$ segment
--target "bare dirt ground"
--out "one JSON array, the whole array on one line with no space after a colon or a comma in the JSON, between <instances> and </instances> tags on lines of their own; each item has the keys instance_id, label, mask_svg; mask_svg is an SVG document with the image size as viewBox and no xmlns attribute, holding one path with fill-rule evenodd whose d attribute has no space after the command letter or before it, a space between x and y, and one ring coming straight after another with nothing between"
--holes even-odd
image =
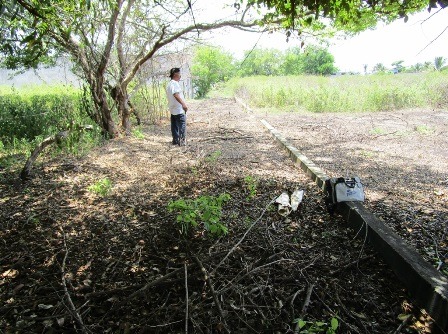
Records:
<instances>
[{"instance_id":1,"label":"bare dirt ground","mask_svg":"<svg viewBox=\"0 0 448 334\"><path fill-rule=\"evenodd\" d=\"M322 192L279 149L258 120L264 118L280 131L306 155L331 176L347 172L360 176L366 186L367 205L437 268L446 270L448 247L447 243L448 153L447 146L448 113L444 111L410 111L356 115L302 115L293 113L270 115L244 112L240 106L230 99L191 101L188 123L188 144L184 147L171 146L168 121L144 127L144 139L126 138L109 141L82 158L44 159L36 164L32 180L17 185L18 170L0 169L1 210L0 251L0 330L10 333L292 333L298 329L294 320L301 318L308 322L305 328L338 318L338 333L435 333L431 321L413 302L392 272L363 240L355 238L356 231L348 230L338 217L331 217L326 211ZM199 230L191 230L187 238L180 235L175 213L167 211L168 201L229 193L232 197L223 207L222 222L228 225L229 233L219 239ZM296 189L305 189L304 199L298 211L285 218L280 216L271 202L284 191L291 192ZM87 188L105 178L112 180L112 192L103 198Z\"/></svg>"}]
</instances>

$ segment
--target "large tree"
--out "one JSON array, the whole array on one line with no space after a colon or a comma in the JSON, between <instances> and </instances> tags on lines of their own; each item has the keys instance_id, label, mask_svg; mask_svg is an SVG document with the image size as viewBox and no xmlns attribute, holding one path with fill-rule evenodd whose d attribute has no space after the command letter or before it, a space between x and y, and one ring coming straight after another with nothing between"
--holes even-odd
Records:
<instances>
[{"instance_id":1,"label":"large tree","mask_svg":"<svg viewBox=\"0 0 448 334\"><path fill-rule=\"evenodd\" d=\"M228 80L234 75L235 63L233 56L220 48L207 46L201 46L196 48L195 47L191 70L192 75L197 97L205 97L212 87L216 83Z\"/></svg>"},{"instance_id":2,"label":"large tree","mask_svg":"<svg viewBox=\"0 0 448 334\"><path fill-rule=\"evenodd\" d=\"M239 71L242 76L254 76L258 75L269 76L273 76L281 74L280 69L280 64L281 66L283 56L280 50L274 49L266 49L257 48L245 52L244 59L240 65L240 69Z\"/></svg>"},{"instance_id":3,"label":"large tree","mask_svg":"<svg viewBox=\"0 0 448 334\"><path fill-rule=\"evenodd\" d=\"M128 134L130 129L130 112L128 90L130 84L144 64L163 49L180 40L184 41L204 31L230 26L244 29L258 26L258 21L245 10L240 12L239 17L229 20L208 20L205 16L200 22L196 20L200 13L195 11L191 1L167 0L162 2L151 0L18 0L0 3L0 36L2 57L1 63L8 68L35 67L42 62L47 62L61 53L69 54L80 75L88 85L96 111L90 115L102 129L112 137L116 137L120 132L120 128L114 121L113 110L117 110L121 118L122 129Z\"/></svg>"},{"instance_id":4,"label":"large tree","mask_svg":"<svg viewBox=\"0 0 448 334\"><path fill-rule=\"evenodd\" d=\"M303 73L307 74L316 75L327 75L334 74L337 72L337 68L334 65L334 58L332 54L325 48L316 46L308 46L305 51L301 56L301 64L302 62Z\"/></svg>"}]
</instances>

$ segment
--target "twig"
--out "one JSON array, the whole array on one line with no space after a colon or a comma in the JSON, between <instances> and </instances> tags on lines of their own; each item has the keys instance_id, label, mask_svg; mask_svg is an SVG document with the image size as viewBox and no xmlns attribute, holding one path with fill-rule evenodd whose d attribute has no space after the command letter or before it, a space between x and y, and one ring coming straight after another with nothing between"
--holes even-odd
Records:
<instances>
[{"instance_id":1,"label":"twig","mask_svg":"<svg viewBox=\"0 0 448 334\"><path fill-rule=\"evenodd\" d=\"M341 323L343 323L355 333L362 334L369 333L369 332L366 328L363 323L358 320L360 319L355 318L350 313L346 313L350 318L355 319L360 322L364 329L364 332L361 332L359 328L354 325L353 325L346 321L341 317L338 316L336 312L327 305L319 296L319 294L315 294L315 297L321 302L325 309L327 309L329 313L338 318ZM336 298L340 303L342 306L342 310L346 312L348 312L347 311L340 300L339 297L336 291ZM336 286L334 286L334 290L336 290Z\"/></svg>"},{"instance_id":2,"label":"twig","mask_svg":"<svg viewBox=\"0 0 448 334\"><path fill-rule=\"evenodd\" d=\"M195 256L194 258L201 270L212 294L213 298L220 315L223 322L224 329L226 333L230 333L225 320L224 314L221 307L219 300L215 291L209 275L208 274L205 268L201 262L198 257Z\"/></svg>"},{"instance_id":3,"label":"twig","mask_svg":"<svg viewBox=\"0 0 448 334\"><path fill-rule=\"evenodd\" d=\"M230 129L223 127L218 126L218 129L222 130L224 133L228 131L230 132L234 132L239 134L239 135L243 136L243 133L235 129Z\"/></svg>"},{"instance_id":4,"label":"twig","mask_svg":"<svg viewBox=\"0 0 448 334\"><path fill-rule=\"evenodd\" d=\"M188 264L184 263L185 282L185 289L186 299L185 324L185 334L188 334L188 329L189 311L189 302L188 283L188 278L187 265Z\"/></svg>"},{"instance_id":5,"label":"twig","mask_svg":"<svg viewBox=\"0 0 448 334\"><path fill-rule=\"evenodd\" d=\"M333 284L334 289L335 293L336 301L337 299L338 304L345 314L351 319L357 322L363 327L364 331L364 333L369 333L369 332L362 321L357 317L353 316L351 312L347 309L342 301L339 296L337 287Z\"/></svg>"},{"instance_id":6,"label":"twig","mask_svg":"<svg viewBox=\"0 0 448 334\"><path fill-rule=\"evenodd\" d=\"M290 303L291 314L293 315L293 319L295 318L294 313L294 302L298 294L302 292L303 290L303 288L299 289L291 296L286 299L287 300L291 299L289 305Z\"/></svg>"},{"instance_id":7,"label":"twig","mask_svg":"<svg viewBox=\"0 0 448 334\"><path fill-rule=\"evenodd\" d=\"M75 318L75 320L81 328L81 332L84 333L88 333L88 332L85 326L81 317L77 311L71 299L70 295L68 291L66 282L65 277L65 268L66 262L68 255L68 250L64 231L61 229L62 231L64 243L65 253L63 260L61 269L62 273L62 283L64 291L64 294L67 300L70 314Z\"/></svg>"},{"instance_id":8,"label":"twig","mask_svg":"<svg viewBox=\"0 0 448 334\"><path fill-rule=\"evenodd\" d=\"M253 269L246 273L242 276L240 277L236 277L226 284L226 286L222 288L219 292L221 294L227 291L231 288L231 284L236 281L236 282L240 281L246 277L264 268L265 267L270 266L277 263L285 261L290 261L295 262L295 260L293 259L282 259L284 258L277 260L260 266Z\"/></svg>"},{"instance_id":9,"label":"twig","mask_svg":"<svg viewBox=\"0 0 448 334\"><path fill-rule=\"evenodd\" d=\"M210 137L197 140L198 142L202 142L216 139L225 140L234 140L247 139L251 139L254 137L252 136L247 136L233 137L215 136L214 137Z\"/></svg>"},{"instance_id":10,"label":"twig","mask_svg":"<svg viewBox=\"0 0 448 334\"><path fill-rule=\"evenodd\" d=\"M301 310L300 317L302 318L306 315L306 311L309 305L312 292L314 288L315 284L312 283L308 288L307 292L306 297Z\"/></svg>"},{"instance_id":11,"label":"twig","mask_svg":"<svg viewBox=\"0 0 448 334\"><path fill-rule=\"evenodd\" d=\"M330 272L329 275L333 276L344 270L345 270L355 265L359 265L357 264L361 261L364 261L375 257L372 255L368 255L370 256L363 257L362 259L358 259L349 263L344 266Z\"/></svg>"},{"instance_id":12,"label":"twig","mask_svg":"<svg viewBox=\"0 0 448 334\"><path fill-rule=\"evenodd\" d=\"M305 315L306 315L306 311L308 306L310 302L311 295L314 288L314 284L312 282L308 288L305 300L302 306L302 308L299 316L302 320ZM297 322L294 332L295 333L299 333L300 328L299 327L299 322Z\"/></svg>"},{"instance_id":13,"label":"twig","mask_svg":"<svg viewBox=\"0 0 448 334\"><path fill-rule=\"evenodd\" d=\"M126 292L130 290L135 291L136 289L140 289L146 285L143 284L135 284L137 285L132 285L108 290L100 291L96 291L85 294L85 298L94 298L107 296ZM155 285L172 285L177 283L183 279L181 278L175 278L177 279L169 280L165 280L157 282Z\"/></svg>"},{"instance_id":14,"label":"twig","mask_svg":"<svg viewBox=\"0 0 448 334\"><path fill-rule=\"evenodd\" d=\"M232 248L226 255L213 270L209 275L213 275L217 270L224 262L235 250L243 241L252 228L256 225L255 224L259 222L268 208L272 203L274 203L276 198L273 198L264 209L260 216L256 219L246 231L242 237Z\"/></svg>"},{"instance_id":15,"label":"twig","mask_svg":"<svg viewBox=\"0 0 448 334\"><path fill-rule=\"evenodd\" d=\"M183 268L179 268L175 270L153 281L152 281L145 285L141 288L130 295L127 299L127 301L129 301L141 295L147 290L152 287L157 285L166 280L176 275L183 270Z\"/></svg>"}]
</instances>

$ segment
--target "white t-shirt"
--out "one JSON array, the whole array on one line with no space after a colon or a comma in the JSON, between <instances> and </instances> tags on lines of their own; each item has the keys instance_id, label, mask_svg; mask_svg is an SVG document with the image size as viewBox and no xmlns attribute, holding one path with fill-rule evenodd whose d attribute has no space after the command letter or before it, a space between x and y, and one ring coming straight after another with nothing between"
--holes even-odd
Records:
<instances>
[{"instance_id":1,"label":"white t-shirt","mask_svg":"<svg viewBox=\"0 0 448 334\"><path fill-rule=\"evenodd\" d=\"M183 101L184 99L183 93L180 86L178 82L174 80L170 80L168 84L167 85L166 90L168 101L170 113L173 115L184 114L184 111L181 104L175 99L174 94L177 92Z\"/></svg>"}]
</instances>

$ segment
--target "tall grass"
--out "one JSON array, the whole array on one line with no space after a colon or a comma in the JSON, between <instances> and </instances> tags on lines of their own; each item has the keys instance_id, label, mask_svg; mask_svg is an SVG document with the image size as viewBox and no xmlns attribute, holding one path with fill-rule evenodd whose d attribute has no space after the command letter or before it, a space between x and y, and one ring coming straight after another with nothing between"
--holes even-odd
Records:
<instances>
[{"instance_id":1,"label":"tall grass","mask_svg":"<svg viewBox=\"0 0 448 334\"><path fill-rule=\"evenodd\" d=\"M94 125L85 111L86 102L80 90L71 86L55 86L37 85L17 88L6 86L0 86L0 162L3 166L7 160L16 155L25 156L46 137L67 129L70 124ZM80 134L74 132L62 144L52 146L50 150L51 154L57 154L62 151L68 153L78 154L95 145L101 138L98 131Z\"/></svg>"},{"instance_id":2,"label":"tall grass","mask_svg":"<svg viewBox=\"0 0 448 334\"><path fill-rule=\"evenodd\" d=\"M149 84L140 86L136 91L131 93L131 100L137 112L142 119L142 121L153 124L168 116L167 109L167 103L165 91L166 81L166 77L162 80L157 78L152 78Z\"/></svg>"},{"instance_id":3,"label":"tall grass","mask_svg":"<svg viewBox=\"0 0 448 334\"><path fill-rule=\"evenodd\" d=\"M87 110L91 110L93 106L89 92L72 86L60 85L31 85L18 88L10 86L0 86L0 166L5 164L5 159L12 156L25 156L46 137L67 129L70 124L93 125L95 131L81 134L74 131L61 145L53 145L45 150L51 154L67 153L78 154L87 151L93 146L97 145L102 139L99 128L88 116ZM166 109L166 99L164 89L166 82L166 78L160 79L155 78L149 85L142 85L132 90L131 97L132 107L142 122L154 123L167 116ZM115 122L119 122L118 114L114 113ZM114 101L110 101L112 106Z\"/></svg>"},{"instance_id":4,"label":"tall grass","mask_svg":"<svg viewBox=\"0 0 448 334\"><path fill-rule=\"evenodd\" d=\"M448 104L448 73L432 73L356 76L335 76L329 77L307 76L261 77L234 78L227 83L223 89L225 93L237 95L251 105L258 108L282 111L338 112L358 112L383 111L421 107L436 107Z\"/></svg>"}]
</instances>

